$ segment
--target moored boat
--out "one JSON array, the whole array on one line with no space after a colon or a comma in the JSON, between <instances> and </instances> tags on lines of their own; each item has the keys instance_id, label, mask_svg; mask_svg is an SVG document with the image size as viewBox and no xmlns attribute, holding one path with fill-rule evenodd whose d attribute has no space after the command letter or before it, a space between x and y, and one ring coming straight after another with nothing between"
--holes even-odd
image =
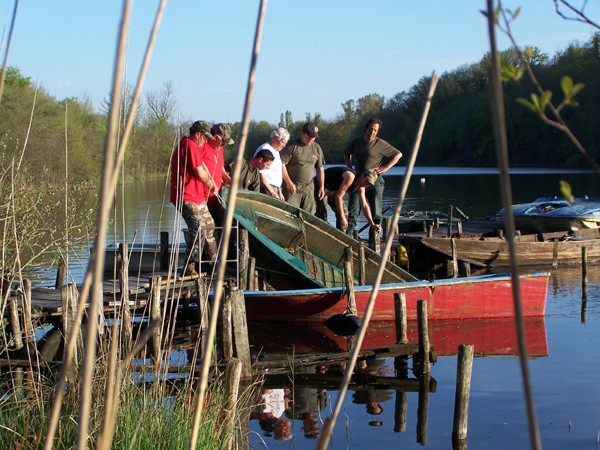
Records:
<instances>
[{"instance_id":1,"label":"moored boat","mask_svg":"<svg viewBox=\"0 0 600 450\"><path fill-rule=\"evenodd\" d=\"M596 229L600 227L600 199L595 199L584 197L570 202L563 198L539 198L530 203L516 204L512 206L516 229L525 234L532 233L541 233L587 229ZM496 215L503 220L505 213L502 208Z\"/></svg>"},{"instance_id":2,"label":"moored boat","mask_svg":"<svg viewBox=\"0 0 600 450\"><path fill-rule=\"evenodd\" d=\"M245 291L247 317L252 320L319 322L346 311L348 291L344 286L343 267L345 254L350 248L354 267L365 264L366 283L372 283L381 262L381 256L367 248L361 249L361 243L297 207L265 195L241 190L237 198L235 217L241 226L247 229L250 236L252 251L259 256L271 289L262 291ZM382 283L379 288L372 320L394 320L394 298L396 294L405 293L409 320L416 318L417 300L427 300L429 319L452 319L509 317L514 316L513 297L511 278L508 274L478 276L432 281L420 281L393 263L386 261ZM520 276L522 308L524 316L543 316L545 309L549 273L536 273ZM371 284L357 284L353 286L358 315L363 315L373 288ZM364 258L359 257L362 250L366 253Z\"/></svg>"},{"instance_id":3,"label":"moored boat","mask_svg":"<svg viewBox=\"0 0 600 450\"><path fill-rule=\"evenodd\" d=\"M452 239L445 237L432 237L413 235L405 235L398 238L399 242L406 247L412 265L434 264L440 261L449 259L453 257L453 250L457 259L477 265L496 268L509 266L510 258L507 240L503 237L481 236L457 236ZM600 229L588 229L579 231L529 234L515 236L515 248L519 266L562 266L582 263L582 249L587 248L587 263L600 263Z\"/></svg>"}]
</instances>

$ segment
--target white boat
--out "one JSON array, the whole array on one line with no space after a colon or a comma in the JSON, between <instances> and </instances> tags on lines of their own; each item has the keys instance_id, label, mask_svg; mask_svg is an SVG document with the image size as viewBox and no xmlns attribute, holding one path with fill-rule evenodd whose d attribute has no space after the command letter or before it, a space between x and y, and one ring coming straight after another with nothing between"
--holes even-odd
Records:
<instances>
[{"instance_id":1,"label":"white boat","mask_svg":"<svg viewBox=\"0 0 600 450\"><path fill-rule=\"evenodd\" d=\"M516 204L512 206L515 222L515 228L523 234L534 233L545 233L561 231L575 231L585 229L598 229L600 225L600 199L583 197L570 202L563 198L553 197L555 198L539 198L530 203ZM503 220L504 217L504 208L495 215Z\"/></svg>"}]
</instances>

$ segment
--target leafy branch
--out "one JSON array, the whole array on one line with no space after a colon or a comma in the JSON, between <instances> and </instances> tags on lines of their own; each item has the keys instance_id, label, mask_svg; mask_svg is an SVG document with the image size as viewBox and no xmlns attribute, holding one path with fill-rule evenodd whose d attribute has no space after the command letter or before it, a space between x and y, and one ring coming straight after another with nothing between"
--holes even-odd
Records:
<instances>
[{"instance_id":1,"label":"leafy branch","mask_svg":"<svg viewBox=\"0 0 600 450\"><path fill-rule=\"evenodd\" d=\"M521 9L510 10L503 7L500 0L494 14L494 22L500 31L504 33L510 41L521 65L517 67L506 62L502 66L504 80L519 81L525 73L534 86L537 92L531 94L529 100L520 97L517 101L536 114L546 123L564 133L594 170L600 174L600 167L573 133L561 116L561 112L565 106L577 107L578 103L573 99L584 87L584 83L576 83L568 76L564 76L561 80L561 89L564 97L559 104L555 105L552 101L552 91L543 89L534 73L530 62L534 54L533 48L527 47L522 51L515 41L510 25L519 16ZM582 20L595 26L595 24L586 17L584 12L585 4L583 8L578 10L565 1L553 0L558 9L557 2L563 4L577 14Z\"/></svg>"}]
</instances>

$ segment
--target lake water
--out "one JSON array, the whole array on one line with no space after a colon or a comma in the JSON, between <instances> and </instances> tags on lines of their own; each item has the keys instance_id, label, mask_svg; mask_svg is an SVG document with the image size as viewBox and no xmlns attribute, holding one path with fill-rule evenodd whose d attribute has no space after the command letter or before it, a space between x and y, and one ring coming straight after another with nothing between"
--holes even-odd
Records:
<instances>
[{"instance_id":1,"label":"lake water","mask_svg":"<svg viewBox=\"0 0 600 450\"><path fill-rule=\"evenodd\" d=\"M530 448L530 444L520 367L515 342L511 337L512 322L449 324L436 330L432 345L444 350L430 370L438 388L429 394L424 430L423 417L418 421L419 394L415 392L402 393L391 389L349 391L334 431L331 448L411 448L452 449L451 439L457 366L457 357L451 350L461 343L475 345L476 358L473 365L467 446L472 449ZM587 302L582 303L581 268L562 268L551 273L546 316L533 324L529 365L543 449L581 449L600 448L600 296L599 292L600 268L590 267ZM493 214L502 207L496 170L423 168L414 171L404 210L448 210L449 204L458 207L471 218L482 218ZM295 386L291 403L291 382L272 387L271 396L286 394L288 410L280 403L272 409L281 416L280 422L290 427L291 440L276 440L275 433L255 420L251 420L250 448L290 449L314 449L317 441L304 435L313 421L305 413L313 413L314 427L320 430L336 400L337 389L314 386ZM165 187L164 181L151 181L125 186L123 198L117 204L111 240L119 243L122 239L155 242L160 231L172 231L183 228L171 205L163 202ZM559 195L558 182L563 179L570 183L576 196L600 197L600 177L589 172L517 171L511 177L514 203L527 202L537 197ZM344 340L323 329L309 327L291 328L284 329L262 329L250 337L253 348L265 347L265 352L331 351L344 347ZM385 205L395 209L403 168L386 177ZM393 360L384 360L370 369L384 376L394 376ZM399 426L398 414L406 398L406 426ZM71 262L75 275L82 272L82 266ZM376 401L381 409L366 408L369 401ZM123 227L120 212L124 203L126 214ZM279 349L266 346L274 342L281 344ZM453 342L457 332L462 342Z\"/></svg>"}]
</instances>

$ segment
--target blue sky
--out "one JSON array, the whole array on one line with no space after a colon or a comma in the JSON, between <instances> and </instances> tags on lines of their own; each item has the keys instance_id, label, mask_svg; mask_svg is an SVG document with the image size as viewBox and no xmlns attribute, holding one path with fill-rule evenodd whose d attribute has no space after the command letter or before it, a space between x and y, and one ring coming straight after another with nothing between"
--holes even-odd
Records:
<instances>
[{"instance_id":1,"label":"blue sky","mask_svg":"<svg viewBox=\"0 0 600 450\"><path fill-rule=\"evenodd\" d=\"M438 74L478 61L489 49L486 21L479 11L487 6L485 0L330 0L269 0L258 65L251 118L277 124L281 112L291 110L295 120L303 120L306 113L319 113L328 120L341 113L340 103L374 93L389 98L415 84L421 77L430 75L434 71ZM168 81L174 86L182 121L197 120L236 122L241 121L259 2L248 0L220 0L209 2L186 0L171 0L167 4L144 89L158 93ZM97 108L111 89L117 34L122 6L120 1L59 0L20 2L15 31L8 61L58 99L69 97L90 98ZM595 30L590 27L558 18L551 0L504 1L505 8L523 7L521 15L512 28L519 44L536 46L550 55L574 41L586 42ZM145 0L134 2L127 63L127 79L135 82L158 2ZM589 2L587 13L600 22L600 2ZM5 23L13 7L13 1L1 1ZM507 48L507 40L498 35L501 50Z\"/></svg>"}]
</instances>

